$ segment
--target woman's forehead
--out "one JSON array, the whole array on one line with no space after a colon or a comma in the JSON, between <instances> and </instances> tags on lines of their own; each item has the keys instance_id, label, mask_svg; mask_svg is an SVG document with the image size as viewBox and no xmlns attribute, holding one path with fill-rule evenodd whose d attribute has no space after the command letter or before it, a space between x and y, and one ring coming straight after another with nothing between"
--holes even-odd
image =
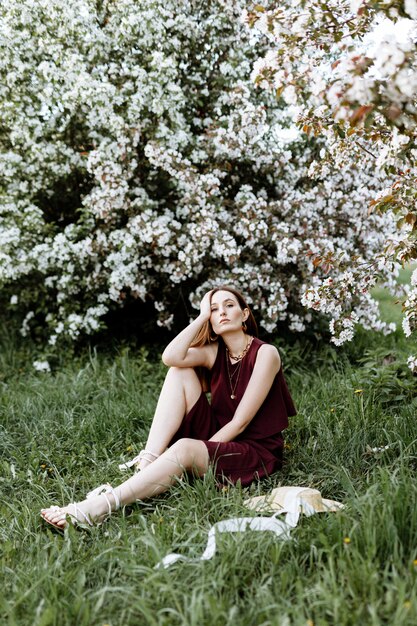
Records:
<instances>
[{"instance_id":1,"label":"woman's forehead","mask_svg":"<svg viewBox=\"0 0 417 626\"><path fill-rule=\"evenodd\" d=\"M219 304L223 302L228 300L232 300L234 302L238 303L236 296L230 292L225 290L219 290L213 294L211 300L211 304Z\"/></svg>"}]
</instances>

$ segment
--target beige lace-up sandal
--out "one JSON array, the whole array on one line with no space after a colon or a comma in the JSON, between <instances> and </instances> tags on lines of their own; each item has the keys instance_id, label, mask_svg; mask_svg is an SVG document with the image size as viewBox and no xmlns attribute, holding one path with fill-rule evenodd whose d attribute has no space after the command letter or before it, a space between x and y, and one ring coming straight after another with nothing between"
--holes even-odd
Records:
<instances>
[{"instance_id":1,"label":"beige lace-up sandal","mask_svg":"<svg viewBox=\"0 0 417 626\"><path fill-rule=\"evenodd\" d=\"M49 525L62 532L63 532L69 523L75 527L84 529L90 527L99 526L109 519L113 511L112 506L107 494L111 494L113 497L115 502L115 506L114 510L117 511L120 507L120 500L112 486L108 484L103 484L87 494L86 499L90 499L97 496L103 496L106 500L108 508L108 514L101 520L97 522L91 520L90 516L80 509L77 503L70 503L68 507L74 507L74 512L62 513L60 521L66 520L66 524L62 525L53 522L46 517L44 511L41 512L42 519ZM62 510L62 507L56 506L51 506L48 510L57 512Z\"/></svg>"}]
</instances>

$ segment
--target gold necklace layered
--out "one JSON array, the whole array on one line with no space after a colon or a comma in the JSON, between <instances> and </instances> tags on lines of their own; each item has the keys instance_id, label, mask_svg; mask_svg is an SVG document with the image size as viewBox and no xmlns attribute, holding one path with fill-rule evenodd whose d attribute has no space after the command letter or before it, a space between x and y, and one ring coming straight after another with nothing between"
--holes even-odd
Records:
<instances>
[{"instance_id":1,"label":"gold necklace layered","mask_svg":"<svg viewBox=\"0 0 417 626\"><path fill-rule=\"evenodd\" d=\"M238 361L243 359L250 347L253 339L252 335L248 341L246 345L244 350L239 355L235 356L231 354L229 350L226 345L227 356L228 354L229 358L237 362Z\"/></svg>"},{"instance_id":2,"label":"gold necklace layered","mask_svg":"<svg viewBox=\"0 0 417 626\"><path fill-rule=\"evenodd\" d=\"M236 399L236 391L240 375L241 368L242 362L248 351L252 343L253 337L250 337L245 348L242 353L236 356L232 355L226 345L226 360L227 370L231 392L231 399ZM230 369L230 359L235 360L238 364L235 370L231 374Z\"/></svg>"}]
</instances>

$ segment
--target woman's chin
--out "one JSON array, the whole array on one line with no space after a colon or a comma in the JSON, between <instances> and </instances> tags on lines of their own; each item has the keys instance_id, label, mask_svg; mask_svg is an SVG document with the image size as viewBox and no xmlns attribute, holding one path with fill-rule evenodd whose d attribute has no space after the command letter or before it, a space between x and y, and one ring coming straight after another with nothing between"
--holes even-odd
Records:
<instances>
[{"instance_id":1,"label":"woman's chin","mask_svg":"<svg viewBox=\"0 0 417 626\"><path fill-rule=\"evenodd\" d=\"M238 330L243 330L239 327L234 327L232 324L228 323L222 323L224 324L220 324L218 328L215 332L216 332L216 334L221 336L227 333L235 333L240 331Z\"/></svg>"}]
</instances>

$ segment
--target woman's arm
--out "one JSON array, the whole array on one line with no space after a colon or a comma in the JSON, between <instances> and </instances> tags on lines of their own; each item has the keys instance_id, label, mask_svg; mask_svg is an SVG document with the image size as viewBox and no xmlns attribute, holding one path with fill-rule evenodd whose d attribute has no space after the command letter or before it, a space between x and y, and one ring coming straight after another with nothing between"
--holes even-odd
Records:
<instances>
[{"instance_id":1,"label":"woman's arm","mask_svg":"<svg viewBox=\"0 0 417 626\"><path fill-rule=\"evenodd\" d=\"M272 345L264 344L258 350L256 361L252 374L245 392L237 408L232 420L211 437L210 441L219 442L228 442L234 440L238 435L242 433L256 414L270 391L273 381L281 366L281 362L279 354L276 348Z\"/></svg>"},{"instance_id":2,"label":"woman's arm","mask_svg":"<svg viewBox=\"0 0 417 626\"><path fill-rule=\"evenodd\" d=\"M206 321L210 319L211 311L210 303L211 297L211 291L206 293L201 302L199 316L194 320L169 343L162 355L162 360L165 365L173 367L193 367L202 366L211 369L217 353L217 345L209 345L190 348L190 345L195 337Z\"/></svg>"}]
</instances>

